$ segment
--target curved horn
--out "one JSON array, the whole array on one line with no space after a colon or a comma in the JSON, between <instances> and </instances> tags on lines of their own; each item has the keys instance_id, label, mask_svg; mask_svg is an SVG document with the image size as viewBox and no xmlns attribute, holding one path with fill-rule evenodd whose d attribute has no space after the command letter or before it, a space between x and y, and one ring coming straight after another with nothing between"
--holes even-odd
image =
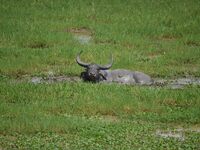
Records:
<instances>
[{"instance_id":1,"label":"curved horn","mask_svg":"<svg viewBox=\"0 0 200 150\"><path fill-rule=\"evenodd\" d=\"M84 67L88 67L89 63L85 63L80 60L80 54L83 52L81 51L80 51L77 56L76 58L76 62L81 66Z\"/></svg>"},{"instance_id":2,"label":"curved horn","mask_svg":"<svg viewBox=\"0 0 200 150\"><path fill-rule=\"evenodd\" d=\"M103 66L99 65L97 66L99 66L101 70L106 70L112 67L113 61L113 55L111 55L110 62L109 64Z\"/></svg>"}]
</instances>

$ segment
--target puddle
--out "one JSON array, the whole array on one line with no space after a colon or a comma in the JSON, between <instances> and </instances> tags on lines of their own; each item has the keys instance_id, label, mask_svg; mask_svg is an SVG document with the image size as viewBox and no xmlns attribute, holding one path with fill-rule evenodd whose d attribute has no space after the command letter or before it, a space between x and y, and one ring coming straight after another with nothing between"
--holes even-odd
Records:
<instances>
[{"instance_id":1,"label":"puddle","mask_svg":"<svg viewBox=\"0 0 200 150\"><path fill-rule=\"evenodd\" d=\"M83 28L71 28L67 29L67 32L69 32L73 35L75 40L77 40L80 44L85 45L90 43L92 39L92 31L89 29L85 27L81 27Z\"/></svg>"},{"instance_id":2,"label":"puddle","mask_svg":"<svg viewBox=\"0 0 200 150\"><path fill-rule=\"evenodd\" d=\"M155 135L162 138L169 138L167 139L172 138L182 141L184 141L186 138L185 132L191 132L200 133L200 128L198 127L191 127L187 128L179 128L172 130L159 130L161 129L156 130Z\"/></svg>"},{"instance_id":3,"label":"puddle","mask_svg":"<svg viewBox=\"0 0 200 150\"><path fill-rule=\"evenodd\" d=\"M185 136L183 132L181 131L170 131L156 130L156 131L155 135L159 137L166 138L166 139L173 138L178 140L183 141L185 140Z\"/></svg>"},{"instance_id":4,"label":"puddle","mask_svg":"<svg viewBox=\"0 0 200 150\"><path fill-rule=\"evenodd\" d=\"M76 35L75 33L74 38L74 39L78 41L79 43L83 45L88 44L91 42L92 37L89 35Z\"/></svg>"},{"instance_id":5,"label":"puddle","mask_svg":"<svg viewBox=\"0 0 200 150\"><path fill-rule=\"evenodd\" d=\"M167 87L171 89L182 89L186 87L188 85L200 85L200 78L182 78L178 79L160 79L154 79L154 83L148 86L161 87ZM29 79L29 82L36 84L44 83L48 83L65 82L79 82L83 80L78 76L59 76L49 75L46 77L38 77L36 76ZM105 82L101 82L105 84L107 83ZM129 85L131 85L130 83Z\"/></svg>"},{"instance_id":6,"label":"puddle","mask_svg":"<svg viewBox=\"0 0 200 150\"><path fill-rule=\"evenodd\" d=\"M176 90L177 89L183 89L189 85L196 85L200 86L200 78L194 77L189 77L185 78L169 79L167 79L155 78L153 83L148 85L142 85L134 83L120 83L114 82L112 83L121 84L132 85L143 86L160 87L167 87L167 88ZM44 77L38 76L32 76L34 77L28 76L23 76L17 79L12 80L15 82L27 82L35 84L39 84L46 83L48 84L60 82L83 82L81 78L78 76L69 76L65 75L57 76L52 73L54 72L49 71L47 76L42 76ZM111 82L99 82L102 84L111 84Z\"/></svg>"},{"instance_id":7,"label":"puddle","mask_svg":"<svg viewBox=\"0 0 200 150\"><path fill-rule=\"evenodd\" d=\"M154 84L153 82L152 86L163 86L167 87L171 89L183 89L185 86L190 85L200 85L200 78L191 77L187 77L187 78L170 79L154 79Z\"/></svg>"},{"instance_id":8,"label":"puddle","mask_svg":"<svg viewBox=\"0 0 200 150\"><path fill-rule=\"evenodd\" d=\"M31 83L38 84L42 83L43 78L41 77L34 77L31 79Z\"/></svg>"},{"instance_id":9,"label":"puddle","mask_svg":"<svg viewBox=\"0 0 200 150\"><path fill-rule=\"evenodd\" d=\"M68 82L78 82L82 80L77 76L72 77L66 76L54 76L52 77L32 77L29 81L29 83L38 84L46 83L49 84L53 83Z\"/></svg>"}]
</instances>

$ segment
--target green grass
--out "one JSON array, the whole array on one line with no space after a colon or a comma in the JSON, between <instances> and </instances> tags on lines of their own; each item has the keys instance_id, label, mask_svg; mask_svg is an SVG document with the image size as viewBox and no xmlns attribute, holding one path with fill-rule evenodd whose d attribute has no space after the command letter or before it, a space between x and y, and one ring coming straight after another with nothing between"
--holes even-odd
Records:
<instances>
[{"instance_id":1,"label":"green grass","mask_svg":"<svg viewBox=\"0 0 200 150\"><path fill-rule=\"evenodd\" d=\"M141 148L146 149L147 147L156 148L198 148L200 139L198 132L192 131L193 126L199 129L200 115L199 87L189 87L182 90L172 90L164 88L136 87L112 84L111 85L79 83L63 83L46 85L46 84L35 85L30 83L18 83L5 79L1 80L1 99L0 112L1 116L0 121L0 146L8 148L49 148L53 149L57 147L62 148L78 149L83 146L87 149L103 149L107 148L112 149L124 149ZM163 139L156 136L156 130L173 130L179 127L191 130L183 132L187 139L183 142L176 139Z\"/></svg>"},{"instance_id":2,"label":"green grass","mask_svg":"<svg viewBox=\"0 0 200 150\"><path fill-rule=\"evenodd\" d=\"M153 76L179 76L188 75L200 76L199 66L200 60L199 50L200 42L200 31L199 27L200 21L200 13L199 8L200 4L198 0L188 1L159 1L153 0L151 1L141 0L129 2L115 1L101 1L97 2L93 1L66 1L55 1L20 1L13 3L10 1L2 1L0 8L1 19L0 28L0 50L1 58L0 63L1 73L13 76L24 74L43 74L48 70L52 70L57 74L79 74L81 69L73 62L76 55L81 49L85 53L84 58L89 61L102 62L106 63L110 53L114 53L114 64L113 68L124 68L143 71ZM74 28L84 28L89 29L93 34L93 41L90 45L84 46L80 45L73 38L71 33L67 32L67 29Z\"/></svg>"},{"instance_id":3,"label":"green grass","mask_svg":"<svg viewBox=\"0 0 200 150\"><path fill-rule=\"evenodd\" d=\"M91 61L103 64L108 62L110 54L114 54L114 63L113 68L123 68L145 72L154 78L159 77L167 78L182 77L189 75L200 77L200 0L188 0L137 0L131 1L109 0L94 1L90 0L82 1L66 1L62 0L56 1L23 0L17 1L1 0L0 11L0 149L200 149L200 135L200 94L199 86L189 86L180 90L174 90L163 87L137 86L112 84L95 84L79 82L70 83L38 84L32 84L20 79L24 76L47 76L49 71L55 75L80 75L82 68L76 64L75 59L78 52L83 50L82 59L86 61ZM87 30L92 36L92 41L87 45L82 45L73 37L73 33L68 32L72 29ZM179 128L183 128L182 134L186 140L182 141L176 138L163 138L156 135L157 130L178 132Z\"/></svg>"}]
</instances>

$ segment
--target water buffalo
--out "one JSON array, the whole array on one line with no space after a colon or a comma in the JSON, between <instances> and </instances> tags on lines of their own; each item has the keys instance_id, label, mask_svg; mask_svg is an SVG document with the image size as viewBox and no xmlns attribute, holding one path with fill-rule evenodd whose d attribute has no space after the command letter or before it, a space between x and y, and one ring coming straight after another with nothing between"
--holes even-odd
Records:
<instances>
[{"instance_id":1,"label":"water buffalo","mask_svg":"<svg viewBox=\"0 0 200 150\"><path fill-rule=\"evenodd\" d=\"M109 64L103 66L95 63L86 63L82 61L81 62L80 56L81 52L77 55L76 60L76 61L80 66L85 68L85 71L81 73L81 78L85 81L89 81L94 83L99 82L114 82L128 84L149 84L153 83L153 81L150 76L147 75L141 72L136 71L132 71L124 69L122 69L108 70L112 67L113 61L113 57L111 57L110 62Z\"/></svg>"}]
</instances>

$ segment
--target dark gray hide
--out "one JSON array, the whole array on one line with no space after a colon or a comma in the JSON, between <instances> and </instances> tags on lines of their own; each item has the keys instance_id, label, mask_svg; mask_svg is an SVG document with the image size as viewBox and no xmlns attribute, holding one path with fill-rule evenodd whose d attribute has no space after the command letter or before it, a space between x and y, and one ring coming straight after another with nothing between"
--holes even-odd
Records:
<instances>
[{"instance_id":1,"label":"dark gray hide","mask_svg":"<svg viewBox=\"0 0 200 150\"><path fill-rule=\"evenodd\" d=\"M112 67L113 60L111 57L110 62L110 63L104 66L99 65L94 63L86 63L81 61L80 58L80 54L83 52L80 52L77 57L76 60L77 63L81 66L85 68L85 71L81 73L81 77L84 81L99 82L114 82L126 84L151 84L153 81L150 76L147 75L141 72L135 71L125 70L125 69L107 70Z\"/></svg>"}]
</instances>

